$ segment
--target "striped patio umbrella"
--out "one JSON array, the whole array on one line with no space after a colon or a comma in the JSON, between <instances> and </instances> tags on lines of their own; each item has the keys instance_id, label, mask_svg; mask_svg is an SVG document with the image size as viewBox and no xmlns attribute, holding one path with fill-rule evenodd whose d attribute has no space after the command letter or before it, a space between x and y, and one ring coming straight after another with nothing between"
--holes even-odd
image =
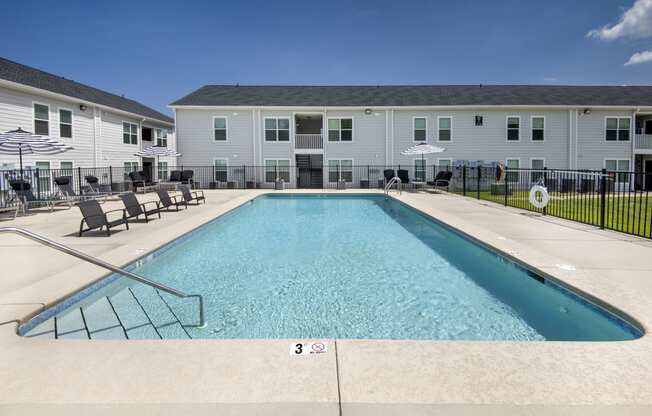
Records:
<instances>
[{"instance_id":1,"label":"striped patio umbrella","mask_svg":"<svg viewBox=\"0 0 652 416\"><path fill-rule=\"evenodd\" d=\"M401 155L411 156L414 155L421 155L423 161L423 155L426 154L440 153L446 150L444 148L440 147L427 144L428 143L421 143L411 147L401 152Z\"/></svg>"},{"instance_id":2,"label":"striped patio umbrella","mask_svg":"<svg viewBox=\"0 0 652 416\"><path fill-rule=\"evenodd\" d=\"M179 153L172 149L166 147L156 146L149 146L134 154L135 156L144 157L162 157L160 156L167 157L165 156L172 157L176 157L181 156Z\"/></svg>"},{"instance_id":3,"label":"striped patio umbrella","mask_svg":"<svg viewBox=\"0 0 652 416\"><path fill-rule=\"evenodd\" d=\"M35 135L19 128L15 130L0 134L0 154L15 155L19 156L21 176L23 171L23 155L31 154L52 155L65 152L73 149L73 147L57 141L46 136Z\"/></svg>"}]
</instances>

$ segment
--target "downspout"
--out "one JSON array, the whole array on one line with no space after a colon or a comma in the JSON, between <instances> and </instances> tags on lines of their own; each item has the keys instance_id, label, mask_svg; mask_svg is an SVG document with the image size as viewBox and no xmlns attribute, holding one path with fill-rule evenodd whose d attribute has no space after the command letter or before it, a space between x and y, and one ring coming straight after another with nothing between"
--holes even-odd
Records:
<instances>
[{"instance_id":1,"label":"downspout","mask_svg":"<svg viewBox=\"0 0 652 416\"><path fill-rule=\"evenodd\" d=\"M389 160L389 124L390 110L386 108L385 113L385 119L386 117L385 124L385 151L384 164L387 165Z\"/></svg>"},{"instance_id":2,"label":"downspout","mask_svg":"<svg viewBox=\"0 0 652 416\"><path fill-rule=\"evenodd\" d=\"M640 113L640 108L634 108L632 112L632 120L630 124L630 128L631 150L631 154L630 171L636 171L636 164L635 141L635 134L636 116L639 111Z\"/></svg>"},{"instance_id":3,"label":"downspout","mask_svg":"<svg viewBox=\"0 0 652 416\"><path fill-rule=\"evenodd\" d=\"M178 136L179 130L178 132L177 116L177 112L176 108L173 108L174 128L174 150L179 153L183 156L183 153L179 152L179 140ZM179 164L178 157L175 157L175 167Z\"/></svg>"},{"instance_id":4,"label":"downspout","mask_svg":"<svg viewBox=\"0 0 652 416\"><path fill-rule=\"evenodd\" d=\"M575 108L575 142L574 169L578 169L578 156L579 128L578 126L579 122L579 110Z\"/></svg>"},{"instance_id":5,"label":"downspout","mask_svg":"<svg viewBox=\"0 0 652 416\"><path fill-rule=\"evenodd\" d=\"M256 155L257 155L256 150L256 143L257 129L258 127L256 121L256 110L252 108L252 154L253 152L252 162L255 166L257 160Z\"/></svg>"},{"instance_id":6,"label":"downspout","mask_svg":"<svg viewBox=\"0 0 652 416\"><path fill-rule=\"evenodd\" d=\"M98 156L99 148L97 141L97 118L96 114L97 108L93 106L93 132L92 137L93 145L92 143L93 151L93 167L97 167Z\"/></svg>"},{"instance_id":7,"label":"downspout","mask_svg":"<svg viewBox=\"0 0 652 416\"><path fill-rule=\"evenodd\" d=\"M574 110L569 109L568 112L568 169L572 169L572 115L572 111Z\"/></svg>"}]
</instances>

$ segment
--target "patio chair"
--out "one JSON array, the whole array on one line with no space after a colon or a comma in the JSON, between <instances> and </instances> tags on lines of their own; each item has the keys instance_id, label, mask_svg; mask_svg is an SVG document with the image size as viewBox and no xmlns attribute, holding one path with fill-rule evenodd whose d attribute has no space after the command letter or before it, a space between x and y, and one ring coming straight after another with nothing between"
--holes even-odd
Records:
<instances>
[{"instance_id":1,"label":"patio chair","mask_svg":"<svg viewBox=\"0 0 652 416\"><path fill-rule=\"evenodd\" d=\"M136 196L133 192L128 192L120 195L120 198L125 206L128 215L127 216L128 219L134 218L138 219L139 215L144 215L146 224L149 221L148 217L151 215L157 214L159 219L161 218L160 209L161 211L160 203L157 201L148 201L143 203L139 202ZM147 205L150 204L155 204L156 208L148 208Z\"/></svg>"},{"instance_id":2,"label":"patio chair","mask_svg":"<svg viewBox=\"0 0 652 416\"><path fill-rule=\"evenodd\" d=\"M396 176L395 170L393 169L385 169L383 172L385 183L386 184L392 179Z\"/></svg>"},{"instance_id":3,"label":"patio chair","mask_svg":"<svg viewBox=\"0 0 652 416\"><path fill-rule=\"evenodd\" d=\"M182 194L183 199L188 205L195 201L194 205L199 205L201 200L206 204L206 199L204 195L203 191L199 190L200 191L191 191L188 185L180 185L179 188Z\"/></svg>"},{"instance_id":4,"label":"patio chair","mask_svg":"<svg viewBox=\"0 0 652 416\"><path fill-rule=\"evenodd\" d=\"M447 191L453 174L451 171L439 171L433 180L434 181L428 181L427 184L432 186L434 189L441 188L446 188Z\"/></svg>"},{"instance_id":5,"label":"patio chair","mask_svg":"<svg viewBox=\"0 0 652 416\"><path fill-rule=\"evenodd\" d=\"M401 185L404 187L408 186L412 186L412 185L410 181L409 174L408 170L402 169L398 169L397 171L397 175L398 177L401 181Z\"/></svg>"},{"instance_id":6,"label":"patio chair","mask_svg":"<svg viewBox=\"0 0 652 416\"><path fill-rule=\"evenodd\" d=\"M106 228L107 237L111 235L110 229L116 226L125 224L127 231L129 227L126 209L120 209L105 211L103 211L98 201L94 199L82 201L78 204L83 217L80 223L79 236L81 237L83 232L85 232L96 229ZM115 212L122 212L122 217L118 219L112 220L108 220L108 214ZM88 228L84 229L84 224L85 222Z\"/></svg>"},{"instance_id":7,"label":"patio chair","mask_svg":"<svg viewBox=\"0 0 652 416\"><path fill-rule=\"evenodd\" d=\"M132 183L133 188L134 192L138 192L138 188L140 187L144 193L145 191L150 190L157 186L158 184L157 182L148 180L145 175L143 171L134 171L129 173L129 177Z\"/></svg>"},{"instance_id":8,"label":"patio chair","mask_svg":"<svg viewBox=\"0 0 652 416\"><path fill-rule=\"evenodd\" d=\"M173 183L182 182L182 171L176 170L174 170L170 172L170 176L169 177L168 182Z\"/></svg>"},{"instance_id":9,"label":"patio chair","mask_svg":"<svg viewBox=\"0 0 652 416\"><path fill-rule=\"evenodd\" d=\"M179 211L179 206L182 205L187 209L187 202L184 200L179 200L177 196L170 196L167 190L158 188L156 191L160 200L160 207L161 209L165 208L167 210L172 207L175 207L176 211Z\"/></svg>"},{"instance_id":10,"label":"patio chair","mask_svg":"<svg viewBox=\"0 0 652 416\"><path fill-rule=\"evenodd\" d=\"M62 176L60 177L55 177L54 182L63 198L68 200L72 203L76 203L83 200L94 198L102 199L102 203L106 201L106 195L81 195L77 194L73 187L71 182L72 178L67 176Z\"/></svg>"},{"instance_id":11,"label":"patio chair","mask_svg":"<svg viewBox=\"0 0 652 416\"><path fill-rule=\"evenodd\" d=\"M100 184L98 178L92 175L88 175L84 177L87 185L88 194L98 196L106 196L116 194L111 190L111 185L107 184Z\"/></svg>"},{"instance_id":12,"label":"patio chair","mask_svg":"<svg viewBox=\"0 0 652 416\"><path fill-rule=\"evenodd\" d=\"M30 183L21 179L10 181L10 186L16 195L16 196L25 215L29 209L34 206L39 207L46 207L51 212L57 202L59 203L63 202L68 203L69 207L73 205L67 200L62 200L58 201L54 200L39 200L32 192Z\"/></svg>"},{"instance_id":13,"label":"patio chair","mask_svg":"<svg viewBox=\"0 0 652 416\"><path fill-rule=\"evenodd\" d=\"M193 182L194 172L193 170L192 170L183 170L181 174L181 183L190 185L192 189Z\"/></svg>"}]
</instances>

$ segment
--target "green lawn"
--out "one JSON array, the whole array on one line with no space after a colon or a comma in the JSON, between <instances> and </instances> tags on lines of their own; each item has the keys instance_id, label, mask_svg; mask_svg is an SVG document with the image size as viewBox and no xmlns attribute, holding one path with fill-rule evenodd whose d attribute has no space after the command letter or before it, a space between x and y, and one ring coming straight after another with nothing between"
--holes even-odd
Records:
<instances>
[{"instance_id":1,"label":"green lawn","mask_svg":"<svg viewBox=\"0 0 652 416\"><path fill-rule=\"evenodd\" d=\"M652 221L652 195L630 193L630 195L607 195L605 199L605 228L646 237L651 237ZM601 202L599 194L565 194L553 193L550 197L550 201L546 209L546 213L553 216L599 226L601 214L600 206ZM513 192L507 199L509 206L541 212L529 203L529 192ZM502 204L506 203L504 195L493 195L487 191L481 191L480 199ZM477 198L477 192L467 192L467 197Z\"/></svg>"}]
</instances>

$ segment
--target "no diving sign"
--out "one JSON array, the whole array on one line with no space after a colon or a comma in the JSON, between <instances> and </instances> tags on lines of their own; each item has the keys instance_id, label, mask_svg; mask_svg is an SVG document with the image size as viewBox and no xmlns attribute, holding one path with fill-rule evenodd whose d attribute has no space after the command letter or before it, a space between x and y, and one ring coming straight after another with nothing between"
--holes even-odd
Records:
<instances>
[{"instance_id":1,"label":"no diving sign","mask_svg":"<svg viewBox=\"0 0 652 416\"><path fill-rule=\"evenodd\" d=\"M328 349L326 341L316 341L314 342L294 342L290 344L290 355L297 356L303 356L326 353Z\"/></svg>"}]
</instances>

